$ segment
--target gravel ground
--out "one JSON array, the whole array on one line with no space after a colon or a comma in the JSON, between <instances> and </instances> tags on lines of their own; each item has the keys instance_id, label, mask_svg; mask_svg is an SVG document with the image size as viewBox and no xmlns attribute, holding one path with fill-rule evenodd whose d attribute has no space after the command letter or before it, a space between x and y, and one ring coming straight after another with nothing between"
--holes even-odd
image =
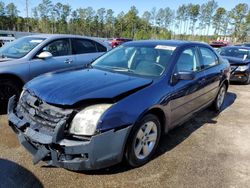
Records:
<instances>
[{"instance_id":1,"label":"gravel ground","mask_svg":"<svg viewBox=\"0 0 250 188\"><path fill-rule=\"evenodd\" d=\"M197 116L186 123L184 125L173 130L162 139L156 156L151 162L139 168L131 169L124 164L120 164L104 170L77 173L58 168L48 167L43 163L33 166L31 155L26 152L20 145L15 135L8 126L6 116L0 116L0 187L87 187L179 187L228 187L250 187L250 123L250 112L249 108L250 104L250 85L231 85L228 94L226 98L225 107L222 113L217 115L209 109L197 114Z\"/></svg>"}]
</instances>

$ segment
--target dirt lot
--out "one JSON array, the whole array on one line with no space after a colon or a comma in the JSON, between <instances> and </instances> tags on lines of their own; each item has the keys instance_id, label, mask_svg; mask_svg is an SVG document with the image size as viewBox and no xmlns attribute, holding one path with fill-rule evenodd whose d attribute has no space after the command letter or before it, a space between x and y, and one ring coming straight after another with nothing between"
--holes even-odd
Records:
<instances>
[{"instance_id":1,"label":"dirt lot","mask_svg":"<svg viewBox=\"0 0 250 188\"><path fill-rule=\"evenodd\" d=\"M250 86L240 85L231 85L226 101L225 108L221 114L217 116L211 110L206 110L202 112L182 126L172 131L162 139L157 155L154 160L140 168L135 169L131 169L122 164L106 169L98 171L77 173L58 168L46 167L43 163L33 166L31 157L19 144L14 134L7 124L6 116L0 116L0 187L22 187L116 187L250 187L250 119Z\"/></svg>"}]
</instances>

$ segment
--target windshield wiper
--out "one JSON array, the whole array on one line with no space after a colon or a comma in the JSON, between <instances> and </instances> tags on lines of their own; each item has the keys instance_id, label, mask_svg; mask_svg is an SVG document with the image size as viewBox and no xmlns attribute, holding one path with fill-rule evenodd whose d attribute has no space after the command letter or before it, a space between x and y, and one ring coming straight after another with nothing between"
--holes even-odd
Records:
<instances>
[{"instance_id":1,"label":"windshield wiper","mask_svg":"<svg viewBox=\"0 0 250 188\"><path fill-rule=\"evenodd\" d=\"M85 66L83 67L88 68L93 68L92 63L92 62L85 64Z\"/></svg>"},{"instance_id":2,"label":"windshield wiper","mask_svg":"<svg viewBox=\"0 0 250 188\"><path fill-rule=\"evenodd\" d=\"M134 71L128 68L122 67L108 67L111 68L113 70L123 72L128 72L133 73Z\"/></svg>"}]
</instances>

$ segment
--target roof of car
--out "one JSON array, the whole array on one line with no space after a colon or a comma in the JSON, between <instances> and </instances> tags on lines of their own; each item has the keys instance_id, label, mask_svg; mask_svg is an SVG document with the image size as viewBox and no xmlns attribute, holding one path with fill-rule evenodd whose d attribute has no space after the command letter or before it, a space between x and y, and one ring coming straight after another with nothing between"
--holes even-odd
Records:
<instances>
[{"instance_id":1,"label":"roof of car","mask_svg":"<svg viewBox=\"0 0 250 188\"><path fill-rule=\"evenodd\" d=\"M203 44L208 46L208 44L207 43L191 41L177 40L142 40L138 41L135 41L127 42L123 45L134 45L132 44L137 45L135 44L148 46L155 45L164 45L177 46L181 46L193 44Z\"/></svg>"},{"instance_id":2,"label":"roof of car","mask_svg":"<svg viewBox=\"0 0 250 188\"><path fill-rule=\"evenodd\" d=\"M250 50L250 47L244 46L227 46L222 48L230 48L241 49L245 49Z\"/></svg>"},{"instance_id":3,"label":"roof of car","mask_svg":"<svg viewBox=\"0 0 250 188\"><path fill-rule=\"evenodd\" d=\"M63 34L36 34L34 35L30 35L26 37L30 37L45 38L62 38L60 37L67 38L65 37L74 38L76 37L81 38L85 38L95 40L101 41L99 40L102 40L94 37L88 37L79 35Z\"/></svg>"}]
</instances>

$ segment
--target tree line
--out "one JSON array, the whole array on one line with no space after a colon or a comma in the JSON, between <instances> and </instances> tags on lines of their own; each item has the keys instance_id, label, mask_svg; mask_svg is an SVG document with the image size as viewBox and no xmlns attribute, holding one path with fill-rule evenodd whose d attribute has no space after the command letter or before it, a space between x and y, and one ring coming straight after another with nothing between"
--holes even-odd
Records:
<instances>
[{"instance_id":1,"label":"tree line","mask_svg":"<svg viewBox=\"0 0 250 188\"><path fill-rule=\"evenodd\" d=\"M101 8L96 10L91 7L72 9L69 4L63 4L59 2L54 4L49 0L42 0L42 2L32 9L31 16L23 17L19 16L20 12L14 3L10 3L6 5L3 1L0 1L0 29L5 30L25 31L43 33L66 33L107 38L116 37L123 37L137 39L169 39L173 38L182 39L201 40L206 41L219 36L229 36L239 41L246 41L250 31L250 12L248 4L242 3L237 4L232 10L227 10L222 7L218 7L218 3L214 0L210 0L202 4L192 4L192 3L180 5L176 11L168 7L158 9L154 8L140 15L136 7L132 6L128 12L121 12L116 15L112 9Z\"/></svg>"}]
</instances>

